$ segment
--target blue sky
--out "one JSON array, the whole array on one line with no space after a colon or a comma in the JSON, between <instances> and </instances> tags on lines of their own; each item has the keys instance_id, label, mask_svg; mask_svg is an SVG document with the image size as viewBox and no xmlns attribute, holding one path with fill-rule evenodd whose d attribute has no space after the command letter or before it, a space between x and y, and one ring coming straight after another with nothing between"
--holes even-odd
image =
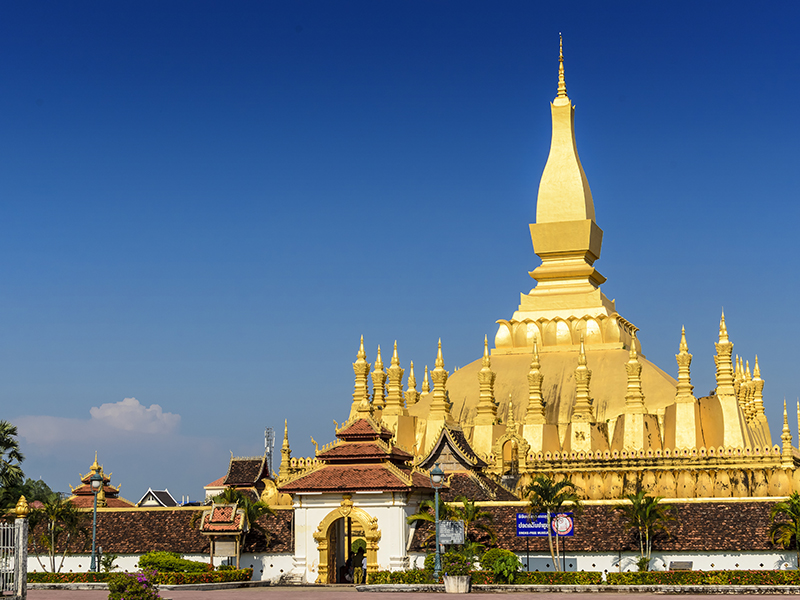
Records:
<instances>
[{"instance_id":1,"label":"blue sky","mask_svg":"<svg viewBox=\"0 0 800 600\"><path fill-rule=\"evenodd\" d=\"M397 338L402 365L432 363L440 336L448 370L472 361L533 282L526 274L538 264L527 234L550 138L549 103L556 92L558 33L564 34L567 87L576 109L578 148L605 236L599 271L609 279L602 289L640 330L647 358L673 374L681 325L686 326L698 396L713 388L713 353L720 310L724 305L735 353L760 360L773 439L780 435L780 401L800 396L795 364L798 335L796 250L800 72L795 3L459 2L17 2L0 6L0 394L2 417L24 426L25 472L63 490L89 468L95 449L126 497L136 501L149 486L199 498L204 484L224 474L229 456L261 453L264 427L281 428L287 417L295 455L311 453L310 435L322 444L333 438L332 420L347 418L358 337L364 335L371 363L378 343L388 349Z\"/></svg>"}]
</instances>

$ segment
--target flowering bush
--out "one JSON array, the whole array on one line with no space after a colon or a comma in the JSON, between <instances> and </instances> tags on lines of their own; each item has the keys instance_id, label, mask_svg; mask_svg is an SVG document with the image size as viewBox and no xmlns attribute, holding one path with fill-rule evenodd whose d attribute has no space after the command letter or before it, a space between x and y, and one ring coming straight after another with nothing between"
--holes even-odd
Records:
<instances>
[{"instance_id":1,"label":"flowering bush","mask_svg":"<svg viewBox=\"0 0 800 600\"><path fill-rule=\"evenodd\" d=\"M155 600L161 598L154 580L155 572L140 572L128 574L127 573L119 574L115 574L108 580L109 593L108 600Z\"/></svg>"},{"instance_id":2,"label":"flowering bush","mask_svg":"<svg viewBox=\"0 0 800 600\"><path fill-rule=\"evenodd\" d=\"M527 572L523 571L515 574L514 585L598 585L602 583L602 574L599 572L585 572L581 571L577 572ZM503 583L493 572L485 571L474 571L472 574L472 584L488 584Z\"/></svg>"}]
</instances>

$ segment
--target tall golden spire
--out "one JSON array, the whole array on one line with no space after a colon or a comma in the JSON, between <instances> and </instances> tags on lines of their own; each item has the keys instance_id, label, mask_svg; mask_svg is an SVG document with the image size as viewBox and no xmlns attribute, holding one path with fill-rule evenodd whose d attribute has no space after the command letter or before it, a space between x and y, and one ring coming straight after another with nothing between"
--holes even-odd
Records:
<instances>
[{"instance_id":1,"label":"tall golden spire","mask_svg":"<svg viewBox=\"0 0 800 600\"><path fill-rule=\"evenodd\" d=\"M405 371L400 366L397 350L397 342L395 341L390 367L387 371L388 381L386 388L387 392L386 397L384 415L390 416L407 414L404 404L404 400L402 392L402 379Z\"/></svg>"},{"instance_id":2,"label":"tall golden spire","mask_svg":"<svg viewBox=\"0 0 800 600\"><path fill-rule=\"evenodd\" d=\"M764 381L761 377L760 369L757 355L756 354L753 373L754 393L754 412L756 416L760 415L764 415L763 396Z\"/></svg>"},{"instance_id":3,"label":"tall golden spire","mask_svg":"<svg viewBox=\"0 0 800 600\"><path fill-rule=\"evenodd\" d=\"M627 392L625 397L626 407L626 413L635 414L642 414L646 413L644 402L644 396L642 392L641 377L642 366L638 358L638 354L636 350L635 338L634 334L629 355L629 360L625 367L628 375L627 386Z\"/></svg>"},{"instance_id":4,"label":"tall golden spire","mask_svg":"<svg viewBox=\"0 0 800 600\"><path fill-rule=\"evenodd\" d=\"M373 411L382 411L385 405L385 389L384 385L386 380L386 374L383 368L383 363L381 357L381 350L379 344L377 351L377 356L371 376L373 384L373 396L372 405ZM380 416L376 414L376 418Z\"/></svg>"},{"instance_id":5,"label":"tall golden spire","mask_svg":"<svg viewBox=\"0 0 800 600\"><path fill-rule=\"evenodd\" d=\"M493 387L496 376L495 372L491 368L491 362L488 347L488 337L485 336L484 345L484 352L482 362L482 367L477 375L480 387L479 400L477 406L477 413L474 421L475 425L493 425L497 417L497 405L494 399L494 389Z\"/></svg>"},{"instance_id":6,"label":"tall golden spire","mask_svg":"<svg viewBox=\"0 0 800 600\"><path fill-rule=\"evenodd\" d=\"M424 370L424 376L421 390L423 394L430 392L429 371L427 364Z\"/></svg>"},{"instance_id":7,"label":"tall golden spire","mask_svg":"<svg viewBox=\"0 0 800 600\"><path fill-rule=\"evenodd\" d=\"M290 460L291 462L291 453L288 436L288 420L285 421L284 437L281 452L281 462L279 470L277 483L281 483L291 475Z\"/></svg>"},{"instance_id":8,"label":"tall golden spire","mask_svg":"<svg viewBox=\"0 0 800 600\"><path fill-rule=\"evenodd\" d=\"M534 336L533 349L533 356L528 375L529 389L529 399L525 417L525 424L543 424L546 422L545 417L545 406L542 391L542 386L543 376L540 370L541 368L538 349L538 339Z\"/></svg>"},{"instance_id":9,"label":"tall golden spire","mask_svg":"<svg viewBox=\"0 0 800 600\"><path fill-rule=\"evenodd\" d=\"M724 310L722 314L719 327L719 341L715 345L717 353L716 360L717 369L716 374L716 381L717 385L716 396L735 396L733 367L731 359L733 346L729 339L725 321Z\"/></svg>"},{"instance_id":10,"label":"tall golden spire","mask_svg":"<svg viewBox=\"0 0 800 600\"><path fill-rule=\"evenodd\" d=\"M782 442L782 468L793 468L792 438L788 423L788 418L786 400L784 397L783 410L783 426L781 438Z\"/></svg>"},{"instance_id":11,"label":"tall golden spire","mask_svg":"<svg viewBox=\"0 0 800 600\"><path fill-rule=\"evenodd\" d=\"M676 387L676 402L694 402L693 389L691 382L690 368L693 356L688 351L688 345L686 340L685 327L682 327L681 339L679 347L679 354L675 355L678 366L678 383Z\"/></svg>"},{"instance_id":12,"label":"tall golden spire","mask_svg":"<svg viewBox=\"0 0 800 600\"><path fill-rule=\"evenodd\" d=\"M561 34L559 34L559 70L558 87L557 98L568 98L567 93L564 74L563 55L563 40Z\"/></svg>"},{"instance_id":13,"label":"tall golden spire","mask_svg":"<svg viewBox=\"0 0 800 600\"><path fill-rule=\"evenodd\" d=\"M450 420L450 406L446 394L446 384L449 374L444 368L444 363L442 354L441 339L439 339L438 344L437 356L435 362L435 367L431 373L431 378L434 384L432 401L430 407L429 420L434 420L438 417L446 420Z\"/></svg>"},{"instance_id":14,"label":"tall golden spire","mask_svg":"<svg viewBox=\"0 0 800 600\"><path fill-rule=\"evenodd\" d=\"M414 364L411 360L410 365L409 374L407 380L407 389L405 395L407 406L412 406L417 403L420 395L416 388L417 383L414 372Z\"/></svg>"},{"instance_id":15,"label":"tall golden spire","mask_svg":"<svg viewBox=\"0 0 800 600\"><path fill-rule=\"evenodd\" d=\"M360 340L360 346L357 355L357 360L353 364L353 368L355 376L355 385L349 417L349 419L355 418L363 403L369 411L369 397L368 378L370 365L366 360L366 354L364 348L363 334Z\"/></svg>"},{"instance_id":16,"label":"tall golden spire","mask_svg":"<svg viewBox=\"0 0 800 600\"><path fill-rule=\"evenodd\" d=\"M591 371L587 367L587 362L583 334L581 334L580 343L580 349L578 363L575 373L576 387L576 398L572 417L572 421L580 421L593 422L592 402L590 396L589 388L591 377Z\"/></svg>"}]
</instances>

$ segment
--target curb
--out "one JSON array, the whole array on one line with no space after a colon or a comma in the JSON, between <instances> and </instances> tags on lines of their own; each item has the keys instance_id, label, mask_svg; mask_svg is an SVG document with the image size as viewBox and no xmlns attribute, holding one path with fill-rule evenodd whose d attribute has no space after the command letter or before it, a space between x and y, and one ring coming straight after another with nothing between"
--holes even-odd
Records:
<instances>
[{"instance_id":1,"label":"curb","mask_svg":"<svg viewBox=\"0 0 800 600\"><path fill-rule=\"evenodd\" d=\"M800 594L800 586L700 585L569 585L489 585L477 584L471 586L471 591L487 593L653 593L657 594L728 595L735 594L739 595L790 594ZM374 584L354 586L358 592L444 592L444 584Z\"/></svg>"},{"instance_id":2,"label":"curb","mask_svg":"<svg viewBox=\"0 0 800 600\"><path fill-rule=\"evenodd\" d=\"M262 581L230 582L174 585L176 584L158 584L159 590L175 590L206 591L258 587L267 587L273 584L268 580ZM108 590L108 584L104 582L102 583L31 583L26 587L30 590Z\"/></svg>"}]
</instances>

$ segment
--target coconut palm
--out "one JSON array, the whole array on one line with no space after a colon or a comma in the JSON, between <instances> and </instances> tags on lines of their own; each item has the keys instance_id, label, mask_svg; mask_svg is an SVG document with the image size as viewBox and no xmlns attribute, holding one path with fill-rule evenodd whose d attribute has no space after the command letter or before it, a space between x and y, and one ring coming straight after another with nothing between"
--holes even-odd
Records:
<instances>
[{"instance_id":1,"label":"coconut palm","mask_svg":"<svg viewBox=\"0 0 800 600\"><path fill-rule=\"evenodd\" d=\"M773 543L780 544L783 548L788 549L794 547L796 554L798 568L800 568L800 545L797 543L800 538L800 494L794 491L788 499L776 503L771 509L770 514L771 523L769 531L770 538Z\"/></svg>"},{"instance_id":2,"label":"coconut palm","mask_svg":"<svg viewBox=\"0 0 800 600\"><path fill-rule=\"evenodd\" d=\"M456 501L461 503L461 506L456 505L449 508L450 512L450 518L464 522L465 536L465 542L470 541L470 529L479 530L487 533L493 542L496 541L496 535L493 528L490 524L493 518L491 513L480 509L475 503L464 496L457 496Z\"/></svg>"},{"instance_id":3,"label":"coconut palm","mask_svg":"<svg viewBox=\"0 0 800 600\"><path fill-rule=\"evenodd\" d=\"M20 464L24 459L19 447L17 427L5 420L0 420L0 487L7 488L21 483L23 479L23 473Z\"/></svg>"},{"instance_id":4,"label":"coconut palm","mask_svg":"<svg viewBox=\"0 0 800 600\"><path fill-rule=\"evenodd\" d=\"M651 558L652 542L657 533L662 532L669 535L668 522L675 520L671 507L660 503L662 497L647 495L646 491L642 490L634 494L629 494L624 497L629 501L618 505L614 508L622 514L625 522L626 529L632 529L636 531L639 539L640 551L639 570L647 570Z\"/></svg>"},{"instance_id":5,"label":"coconut palm","mask_svg":"<svg viewBox=\"0 0 800 600\"><path fill-rule=\"evenodd\" d=\"M418 512L406 518L409 525L420 522L424 522L435 523L435 502L431 499L426 499L421 502ZM440 521L450 518L452 514L452 509L444 502L440 494L438 512ZM430 543L435 536L435 530L432 530L426 537L423 543L426 545Z\"/></svg>"},{"instance_id":6,"label":"coconut palm","mask_svg":"<svg viewBox=\"0 0 800 600\"><path fill-rule=\"evenodd\" d=\"M538 475L529 485L525 491L525 495L529 500L529 519L533 515L546 514L547 530L549 547L555 570L560 571L558 558L559 554L558 543L558 536L556 536L555 548L553 542L552 517L564 511L564 506L569 504L573 514L578 514L582 509L580 498L576 491L575 485L566 478L556 482L550 477L543 475Z\"/></svg>"},{"instance_id":7,"label":"coconut palm","mask_svg":"<svg viewBox=\"0 0 800 600\"><path fill-rule=\"evenodd\" d=\"M29 524L32 533L30 537L38 561L44 571L48 571L41 558L41 548L47 552L50 572L60 572L71 542L82 537L84 542L88 539L88 529L89 513L82 511L71 502L57 493L53 493L43 501L42 506L31 511L29 515ZM55 563L60 552L60 560L57 568Z\"/></svg>"}]
</instances>

